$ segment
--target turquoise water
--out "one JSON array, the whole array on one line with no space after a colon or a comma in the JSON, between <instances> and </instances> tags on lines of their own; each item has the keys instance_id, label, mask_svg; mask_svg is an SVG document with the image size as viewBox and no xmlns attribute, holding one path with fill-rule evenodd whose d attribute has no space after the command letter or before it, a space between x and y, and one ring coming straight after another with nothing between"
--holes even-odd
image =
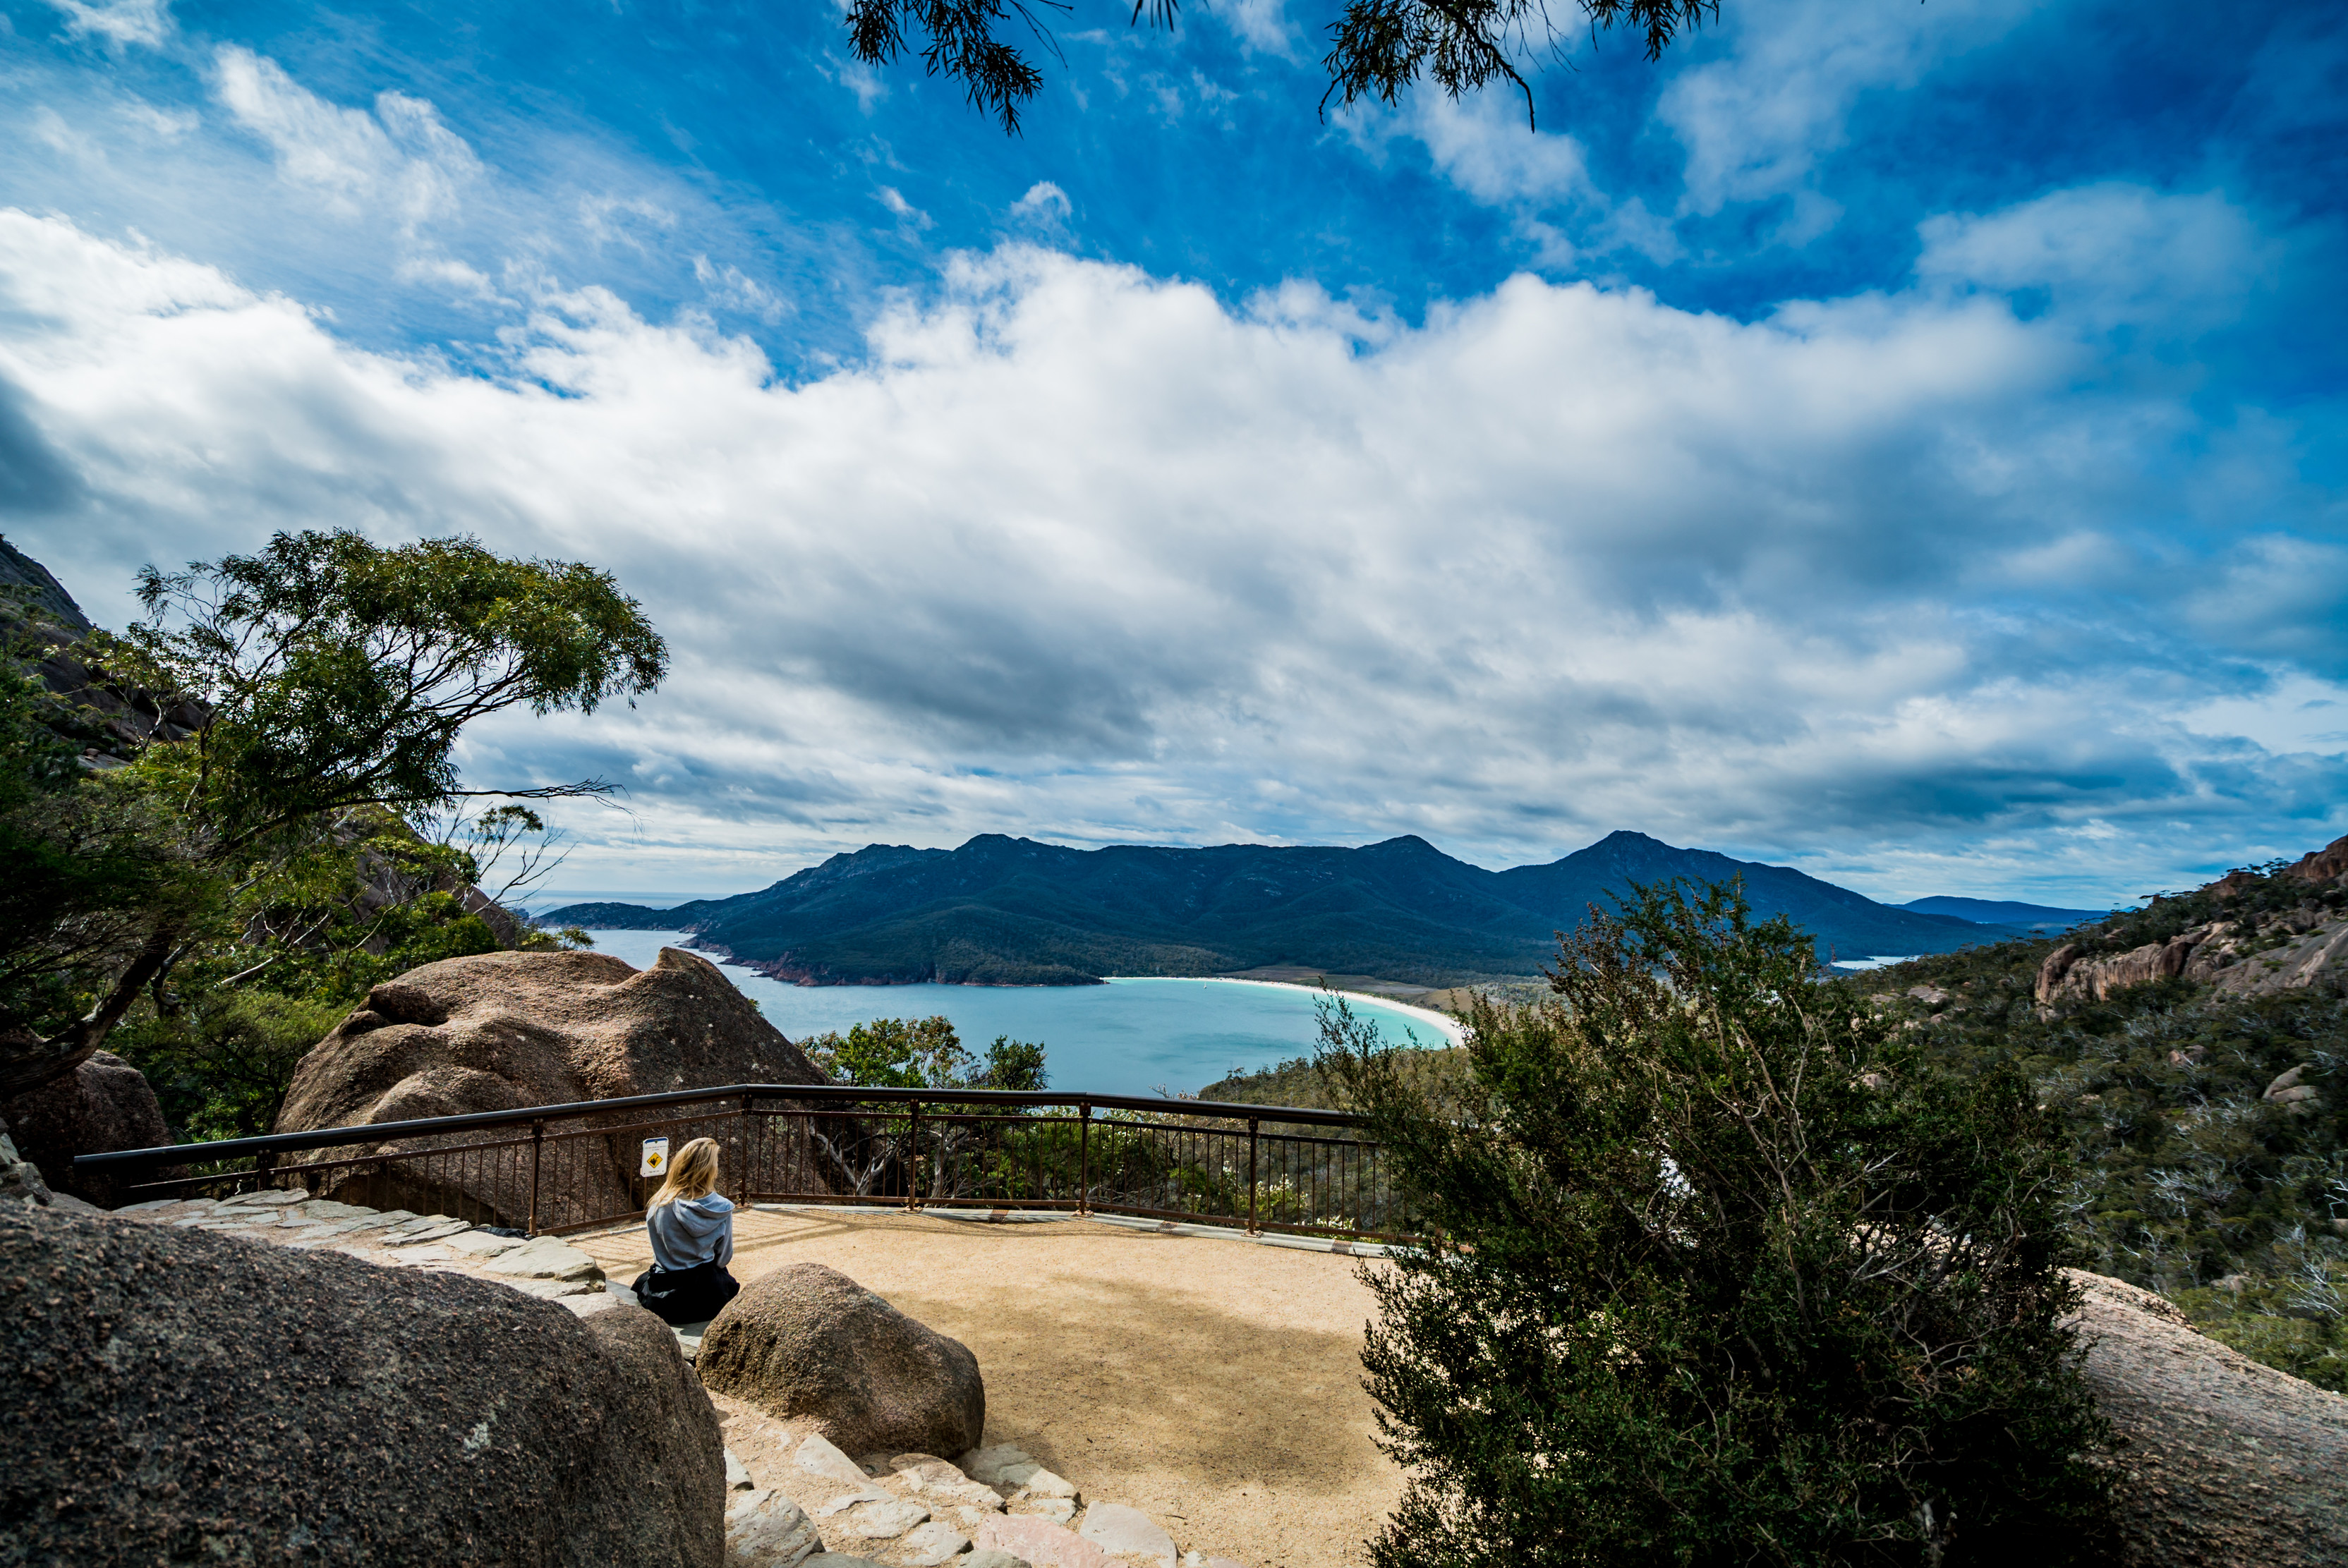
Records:
<instances>
[{"instance_id":1,"label":"turquoise water","mask_svg":"<svg viewBox=\"0 0 2348 1568\"><path fill-rule=\"evenodd\" d=\"M877 1018L943 1015L952 1020L965 1048L980 1050L998 1035L1045 1044L1052 1088L1117 1093L1193 1092L1236 1069L1246 1071L1309 1053L1317 1035L1313 993L1298 988L1178 979L1114 979L1103 986L997 988L942 985L802 987L782 984L736 966L720 967L785 1035L796 1040ZM1359 997L1348 997L1349 1005L1398 1043L1411 1031L1425 1044L1446 1043L1440 1027L1421 1017ZM652 964L662 946L677 945L676 932L592 931L596 948L640 968Z\"/></svg>"}]
</instances>

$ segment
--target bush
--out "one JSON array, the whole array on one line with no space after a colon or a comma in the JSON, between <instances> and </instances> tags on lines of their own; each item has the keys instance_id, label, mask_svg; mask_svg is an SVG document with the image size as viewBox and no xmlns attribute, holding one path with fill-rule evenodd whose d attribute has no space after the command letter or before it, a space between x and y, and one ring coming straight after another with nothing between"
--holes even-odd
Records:
<instances>
[{"instance_id":1,"label":"bush","mask_svg":"<svg viewBox=\"0 0 2348 1568\"><path fill-rule=\"evenodd\" d=\"M1740 890L1635 889L1620 920L1599 916L1564 945L1550 999L1525 1008L1470 1007L1468 1082L1450 1114L1431 1104L1370 1028L1338 1003L1325 1013L1321 1062L1369 1122L1440 1238L1365 1275L1382 1307L1364 1351L1386 1450L1410 1472L1403 1502L1372 1552L1378 1564L1937 1564L2096 1561L2109 1505L2093 1451L2105 1436L2061 1320L2075 1301L2059 1271L2063 1143L2016 1074L1993 1072L1952 1083L1898 1050L1847 983L1816 980L1810 943L1782 918L1754 926Z\"/></svg>"}]
</instances>

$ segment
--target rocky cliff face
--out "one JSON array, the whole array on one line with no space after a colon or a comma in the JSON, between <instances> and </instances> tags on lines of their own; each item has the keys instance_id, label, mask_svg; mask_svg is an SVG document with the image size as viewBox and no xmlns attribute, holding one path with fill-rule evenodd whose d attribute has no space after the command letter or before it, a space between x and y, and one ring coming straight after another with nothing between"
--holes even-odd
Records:
<instances>
[{"instance_id":1,"label":"rocky cliff face","mask_svg":"<svg viewBox=\"0 0 2348 1568\"><path fill-rule=\"evenodd\" d=\"M2043 1009L2067 1000L2106 1000L2117 991L2174 977L2209 983L2224 992L2254 995L2338 983L2348 972L2348 914L2338 893L2348 885L2348 837L2342 838L2268 878L2236 871L2192 896L2219 908L2248 901L2255 892L2263 907L2230 917L2204 920L2163 939L2115 953L2099 953L2096 938L2064 944L2047 956L2037 976L2034 999ZM2304 894L2295 904L2287 901L2291 894Z\"/></svg>"}]
</instances>

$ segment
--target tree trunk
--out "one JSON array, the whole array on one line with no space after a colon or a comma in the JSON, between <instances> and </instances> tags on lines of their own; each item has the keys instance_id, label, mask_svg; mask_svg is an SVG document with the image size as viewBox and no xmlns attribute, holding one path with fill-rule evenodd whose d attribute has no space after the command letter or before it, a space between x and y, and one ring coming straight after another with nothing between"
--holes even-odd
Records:
<instances>
[{"instance_id":1,"label":"tree trunk","mask_svg":"<svg viewBox=\"0 0 2348 1568\"><path fill-rule=\"evenodd\" d=\"M169 963L179 932L176 925L156 931L109 991L88 1015L46 1040L24 1030L0 1034L0 1099L11 1098L42 1087L76 1070L101 1048L109 1031L134 1002L139 991Z\"/></svg>"}]
</instances>

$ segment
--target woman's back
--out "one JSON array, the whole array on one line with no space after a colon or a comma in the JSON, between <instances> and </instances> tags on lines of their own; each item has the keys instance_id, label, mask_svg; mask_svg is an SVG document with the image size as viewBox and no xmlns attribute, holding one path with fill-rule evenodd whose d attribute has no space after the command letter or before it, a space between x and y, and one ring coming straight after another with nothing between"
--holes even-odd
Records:
<instances>
[{"instance_id":1,"label":"woman's back","mask_svg":"<svg viewBox=\"0 0 2348 1568\"><path fill-rule=\"evenodd\" d=\"M695 1198L676 1198L652 1207L647 1214L647 1225L656 1266L666 1271L681 1271L713 1262L722 1266L730 1263L733 1254L732 1218L735 1205L721 1194L713 1193Z\"/></svg>"}]
</instances>

